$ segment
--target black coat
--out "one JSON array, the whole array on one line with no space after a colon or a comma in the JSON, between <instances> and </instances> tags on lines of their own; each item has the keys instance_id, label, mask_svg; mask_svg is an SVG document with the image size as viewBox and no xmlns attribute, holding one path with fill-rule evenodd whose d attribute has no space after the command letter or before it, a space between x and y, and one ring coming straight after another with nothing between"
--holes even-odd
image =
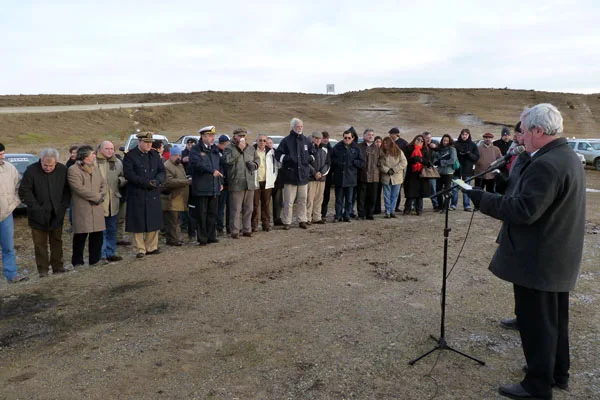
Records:
<instances>
[{"instance_id":1,"label":"black coat","mask_svg":"<svg viewBox=\"0 0 600 400\"><path fill-rule=\"evenodd\" d=\"M331 161L334 172L334 183L336 187L353 187L357 185L358 169L363 168L366 162L358 146L355 141L352 141L351 145L347 147L343 141L339 141L333 148L331 156Z\"/></svg>"},{"instance_id":2,"label":"black coat","mask_svg":"<svg viewBox=\"0 0 600 400\"><path fill-rule=\"evenodd\" d=\"M224 180L220 177L214 177L213 174L216 169L222 173L221 156L218 148L215 144L208 148L201 141L191 149L189 154L190 160L188 173L192 175L192 181L191 196L215 196L220 195L220 188Z\"/></svg>"},{"instance_id":3,"label":"black coat","mask_svg":"<svg viewBox=\"0 0 600 400\"><path fill-rule=\"evenodd\" d=\"M458 159L461 165L460 174L461 177L467 177L473 176L473 169L475 162L479 159L480 155L476 144L472 141L470 137L467 141L463 141L460 136L454 144L457 152Z\"/></svg>"},{"instance_id":4,"label":"black coat","mask_svg":"<svg viewBox=\"0 0 600 400\"><path fill-rule=\"evenodd\" d=\"M423 198L431 195L429 179L420 178L420 171L414 171L412 170L415 163L419 161L415 157L411 157L411 155L414 150L414 145L408 145L402 149L406 157L408 164L407 163L406 173L403 185L405 196L407 198ZM424 145L421 150L423 157L422 164L427 167L432 166L433 155L431 151L426 151L426 147Z\"/></svg>"},{"instance_id":5,"label":"black coat","mask_svg":"<svg viewBox=\"0 0 600 400\"><path fill-rule=\"evenodd\" d=\"M60 228L63 226L64 217L70 201L70 190L67 179L67 170L65 165L57 162L54 171L48 174L42 170L41 160L28 166L23 176L18 192L23 203L27 205L28 222L30 227L37 230L48 231Z\"/></svg>"},{"instance_id":6,"label":"black coat","mask_svg":"<svg viewBox=\"0 0 600 400\"><path fill-rule=\"evenodd\" d=\"M302 134L298 134L293 131L282 140L275 152L275 158L282 164L278 174L281 178L283 184L299 185L304 185L309 182L310 172L309 166L315 150L310 139Z\"/></svg>"},{"instance_id":7,"label":"black coat","mask_svg":"<svg viewBox=\"0 0 600 400\"><path fill-rule=\"evenodd\" d=\"M166 172L162 161L158 152L151 150L147 153L144 153L137 147L128 152L123 159L123 165L124 175L128 182L126 214L126 232L150 232L159 230L163 227L160 188L151 185L149 181L155 181L156 186L160 186L165 178Z\"/></svg>"},{"instance_id":8,"label":"black coat","mask_svg":"<svg viewBox=\"0 0 600 400\"><path fill-rule=\"evenodd\" d=\"M524 163L516 187L510 196L488 193L483 193L479 208L482 213L503 221L498 247L489 266L492 273L502 279L517 285L541 291L554 292L567 292L573 289L578 275L582 258L585 229L586 192L585 185L585 176L578 157L568 145L565 138L559 138L545 145L529 160Z\"/></svg>"}]
</instances>

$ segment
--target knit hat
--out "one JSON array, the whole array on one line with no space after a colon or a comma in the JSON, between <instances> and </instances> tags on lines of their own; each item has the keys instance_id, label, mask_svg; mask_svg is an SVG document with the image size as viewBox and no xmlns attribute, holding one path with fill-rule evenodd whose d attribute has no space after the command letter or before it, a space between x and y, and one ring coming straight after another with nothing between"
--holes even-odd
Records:
<instances>
[{"instance_id":1,"label":"knit hat","mask_svg":"<svg viewBox=\"0 0 600 400\"><path fill-rule=\"evenodd\" d=\"M388 132L388 134L400 134L399 128L398 127L395 127L391 128Z\"/></svg>"},{"instance_id":2,"label":"knit hat","mask_svg":"<svg viewBox=\"0 0 600 400\"><path fill-rule=\"evenodd\" d=\"M510 132L509 128L505 126L505 127L502 128L502 132L501 135L504 136L510 136Z\"/></svg>"},{"instance_id":3,"label":"knit hat","mask_svg":"<svg viewBox=\"0 0 600 400\"><path fill-rule=\"evenodd\" d=\"M176 146L175 146L171 148L170 153L171 156L180 155L182 154L182 151L180 147Z\"/></svg>"},{"instance_id":4,"label":"knit hat","mask_svg":"<svg viewBox=\"0 0 600 400\"><path fill-rule=\"evenodd\" d=\"M219 145L220 144L225 143L230 141L230 139L228 135L223 134L222 136L221 134L218 140Z\"/></svg>"}]
</instances>

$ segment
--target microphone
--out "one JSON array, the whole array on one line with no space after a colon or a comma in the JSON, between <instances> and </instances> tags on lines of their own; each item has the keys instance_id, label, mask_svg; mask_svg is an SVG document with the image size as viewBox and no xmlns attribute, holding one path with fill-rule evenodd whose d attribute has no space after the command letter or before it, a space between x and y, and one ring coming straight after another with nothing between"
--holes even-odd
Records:
<instances>
[{"instance_id":1,"label":"microphone","mask_svg":"<svg viewBox=\"0 0 600 400\"><path fill-rule=\"evenodd\" d=\"M525 146L521 145L520 145L516 147L515 147L504 156L500 158L499 158L490 164L489 169L493 169L504 166L510 159L513 156L519 155L525 151Z\"/></svg>"}]
</instances>

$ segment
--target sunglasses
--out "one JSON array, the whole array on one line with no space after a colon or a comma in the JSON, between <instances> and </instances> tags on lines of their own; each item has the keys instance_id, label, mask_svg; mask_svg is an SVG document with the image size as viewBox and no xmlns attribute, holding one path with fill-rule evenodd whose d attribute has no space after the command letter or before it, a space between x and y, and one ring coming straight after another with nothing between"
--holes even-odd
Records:
<instances>
[{"instance_id":1,"label":"sunglasses","mask_svg":"<svg viewBox=\"0 0 600 400\"><path fill-rule=\"evenodd\" d=\"M350 140L353 138L351 137L345 137L342 139L346 140Z\"/></svg>"},{"instance_id":2,"label":"sunglasses","mask_svg":"<svg viewBox=\"0 0 600 400\"><path fill-rule=\"evenodd\" d=\"M261 139L259 139L258 142L267 142L267 140Z\"/></svg>"}]
</instances>

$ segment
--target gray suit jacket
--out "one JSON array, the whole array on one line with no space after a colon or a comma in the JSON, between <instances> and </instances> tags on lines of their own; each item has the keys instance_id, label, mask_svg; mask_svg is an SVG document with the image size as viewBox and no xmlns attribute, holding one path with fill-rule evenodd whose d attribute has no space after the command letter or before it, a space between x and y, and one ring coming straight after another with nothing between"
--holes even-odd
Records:
<instances>
[{"instance_id":1,"label":"gray suit jacket","mask_svg":"<svg viewBox=\"0 0 600 400\"><path fill-rule=\"evenodd\" d=\"M585 176L579 160L564 138L560 138L544 146L528 161L523 165L520 177L511 196L488 193L484 193L480 205L480 212L503 221L500 237L500 242L489 268L499 278L527 288L551 292L567 292L573 290L579 271L582 257L585 225L586 194L585 189Z\"/></svg>"}]
</instances>

